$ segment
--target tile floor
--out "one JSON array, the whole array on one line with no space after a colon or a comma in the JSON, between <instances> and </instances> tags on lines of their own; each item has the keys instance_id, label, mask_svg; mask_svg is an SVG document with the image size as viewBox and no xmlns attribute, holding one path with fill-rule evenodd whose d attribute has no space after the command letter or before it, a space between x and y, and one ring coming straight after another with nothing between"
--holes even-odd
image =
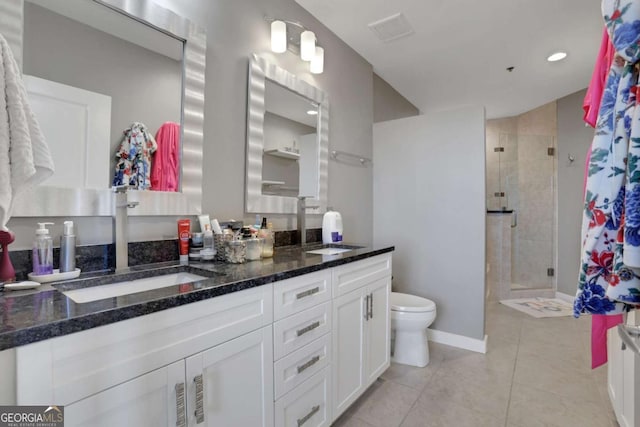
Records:
<instances>
[{"instance_id":1,"label":"tile floor","mask_svg":"<svg viewBox=\"0 0 640 427\"><path fill-rule=\"evenodd\" d=\"M499 426L520 427L538 426L553 427L617 427L606 389L606 366L591 371L589 347L590 319L587 315L577 319L570 317L536 319L495 302L489 302L487 308L486 332L489 336L487 354L481 354L430 342L431 362L425 369L393 364L334 425L340 427L431 427L495 427Z\"/></svg>"}]
</instances>

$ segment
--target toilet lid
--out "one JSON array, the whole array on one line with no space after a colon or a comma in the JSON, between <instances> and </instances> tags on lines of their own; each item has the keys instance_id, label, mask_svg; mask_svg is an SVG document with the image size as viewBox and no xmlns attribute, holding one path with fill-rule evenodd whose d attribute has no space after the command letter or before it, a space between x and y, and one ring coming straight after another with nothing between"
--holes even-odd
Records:
<instances>
[{"instance_id":1,"label":"toilet lid","mask_svg":"<svg viewBox=\"0 0 640 427\"><path fill-rule=\"evenodd\" d=\"M427 312L434 311L436 307L435 303L428 299L417 296L402 293L391 292L391 310L410 312Z\"/></svg>"}]
</instances>

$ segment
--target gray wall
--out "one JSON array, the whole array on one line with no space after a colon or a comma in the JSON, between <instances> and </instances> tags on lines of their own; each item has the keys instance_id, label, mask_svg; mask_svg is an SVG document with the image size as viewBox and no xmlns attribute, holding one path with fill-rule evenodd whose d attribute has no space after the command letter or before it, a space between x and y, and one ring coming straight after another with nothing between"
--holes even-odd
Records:
<instances>
[{"instance_id":1,"label":"gray wall","mask_svg":"<svg viewBox=\"0 0 640 427\"><path fill-rule=\"evenodd\" d=\"M378 75L373 73L373 116L374 124L383 121L392 120L419 115L419 110Z\"/></svg>"},{"instance_id":2,"label":"gray wall","mask_svg":"<svg viewBox=\"0 0 640 427\"><path fill-rule=\"evenodd\" d=\"M579 268L581 238L580 233L582 217L583 199L583 182L586 154L591 144L594 134L593 128L584 126L582 104L586 90L583 90L557 100L557 128L558 164L558 253L557 290L562 293L570 295L575 295L577 287L577 280ZM568 160L569 156L574 157L573 163Z\"/></svg>"},{"instance_id":3,"label":"gray wall","mask_svg":"<svg viewBox=\"0 0 640 427\"><path fill-rule=\"evenodd\" d=\"M374 244L393 244L396 248L393 258L393 290L429 298L437 304L437 316L432 329L482 340L484 335L485 277L485 120L483 107L469 107L374 124Z\"/></svg>"},{"instance_id":4,"label":"gray wall","mask_svg":"<svg viewBox=\"0 0 640 427\"><path fill-rule=\"evenodd\" d=\"M207 51L204 137L203 212L220 219L244 219L252 224L255 215L244 215L244 174L248 58L251 53L258 53L328 93L330 106L329 144L331 149L344 151L372 158L373 90L372 66L292 0L247 0L243 1L203 0L184 1L172 0L156 0L158 4L190 19L207 30ZM362 168L329 161L328 203L342 213L346 241L371 243L372 225L372 167ZM267 15L300 22L315 32L320 43L325 49L325 66L323 75L313 75L308 70L308 64L292 53L270 54L270 27L263 17ZM176 217L135 217L130 220L130 241L164 239L176 236ZM77 218L78 244L91 244L111 241L111 224L109 218ZM12 245L11 250L30 248L37 218L12 218L8 226L17 233L17 241ZM276 230L295 229L295 215L268 215ZM321 227L322 215L309 215L307 223L309 227ZM60 226L56 225L53 230L54 236L58 235ZM62 218L53 218L56 223L61 224Z\"/></svg>"},{"instance_id":5,"label":"gray wall","mask_svg":"<svg viewBox=\"0 0 640 427\"><path fill-rule=\"evenodd\" d=\"M105 188L111 185L115 163L115 152L122 139L122 132L136 121L144 123L154 135L162 124L167 121L180 122L180 108L182 73L182 63L70 19L30 3L25 3L24 32L24 54L23 73L111 96L112 104L110 158L104 160L111 163L109 181L104 183Z\"/></svg>"},{"instance_id":6,"label":"gray wall","mask_svg":"<svg viewBox=\"0 0 640 427\"><path fill-rule=\"evenodd\" d=\"M224 219L242 216L244 211L244 189L245 129L248 59L251 52L261 54L292 73L327 92L330 106L329 143L331 148L371 157L372 118L372 67L361 57L292 0L194 1L161 0L157 2L193 20L207 29L207 64L205 110L204 182L203 211ZM372 201L371 168L359 168L330 162L328 196L330 205L342 213L347 240L370 243L372 226ZM324 74L314 75L308 71L308 64L292 53L270 54L270 27L263 16L273 16L300 22L315 32L319 42L325 49ZM295 215L269 215L276 229L295 229ZM308 226L321 227L321 215L309 215ZM253 221L253 215L247 215L246 220Z\"/></svg>"}]
</instances>

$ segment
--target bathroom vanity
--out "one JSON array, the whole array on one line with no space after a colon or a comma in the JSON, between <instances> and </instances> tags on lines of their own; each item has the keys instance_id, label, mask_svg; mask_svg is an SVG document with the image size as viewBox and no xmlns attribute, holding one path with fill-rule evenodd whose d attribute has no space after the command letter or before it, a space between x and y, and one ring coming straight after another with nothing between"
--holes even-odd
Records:
<instances>
[{"instance_id":1,"label":"bathroom vanity","mask_svg":"<svg viewBox=\"0 0 640 427\"><path fill-rule=\"evenodd\" d=\"M186 270L205 279L81 303L75 302L70 291L79 286L113 286L110 282L157 274L158 270L142 270L115 279L111 276L54 284L49 290L3 294L0 298L4 319L0 337L0 368L6 378L15 377L15 389L0 392L1 404L64 404L66 425L190 426L194 425L281 426L329 426L389 365L389 303L392 247L376 249L360 248L333 255L314 255L297 248L280 249L274 258L239 265L209 264L161 268L162 273Z\"/></svg>"},{"instance_id":2,"label":"bathroom vanity","mask_svg":"<svg viewBox=\"0 0 640 427\"><path fill-rule=\"evenodd\" d=\"M607 347L608 355L607 374L608 378L607 385L608 394L618 423L621 427L632 427L640 424L640 383L640 355L636 353L630 348L621 349L623 342L619 334L618 327L607 330ZM640 325L640 318L635 311L630 311L626 319L626 325L635 326Z\"/></svg>"}]
</instances>

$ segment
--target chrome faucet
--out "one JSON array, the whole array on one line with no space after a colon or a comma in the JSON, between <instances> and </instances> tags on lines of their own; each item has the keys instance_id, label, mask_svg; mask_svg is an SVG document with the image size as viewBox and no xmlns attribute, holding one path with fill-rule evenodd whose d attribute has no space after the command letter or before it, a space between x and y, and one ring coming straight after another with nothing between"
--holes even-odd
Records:
<instances>
[{"instance_id":1,"label":"chrome faucet","mask_svg":"<svg viewBox=\"0 0 640 427\"><path fill-rule=\"evenodd\" d=\"M132 208L138 205L140 202L128 201L128 194L129 186L123 185L112 187L113 191L112 210L113 239L115 250L116 264L115 269L116 273L128 269L128 215L127 208Z\"/></svg>"},{"instance_id":2,"label":"chrome faucet","mask_svg":"<svg viewBox=\"0 0 640 427\"><path fill-rule=\"evenodd\" d=\"M297 214L297 230L298 240L303 247L306 243L306 209L318 208L320 206L306 206L306 201L307 197L302 196L298 197Z\"/></svg>"}]
</instances>

